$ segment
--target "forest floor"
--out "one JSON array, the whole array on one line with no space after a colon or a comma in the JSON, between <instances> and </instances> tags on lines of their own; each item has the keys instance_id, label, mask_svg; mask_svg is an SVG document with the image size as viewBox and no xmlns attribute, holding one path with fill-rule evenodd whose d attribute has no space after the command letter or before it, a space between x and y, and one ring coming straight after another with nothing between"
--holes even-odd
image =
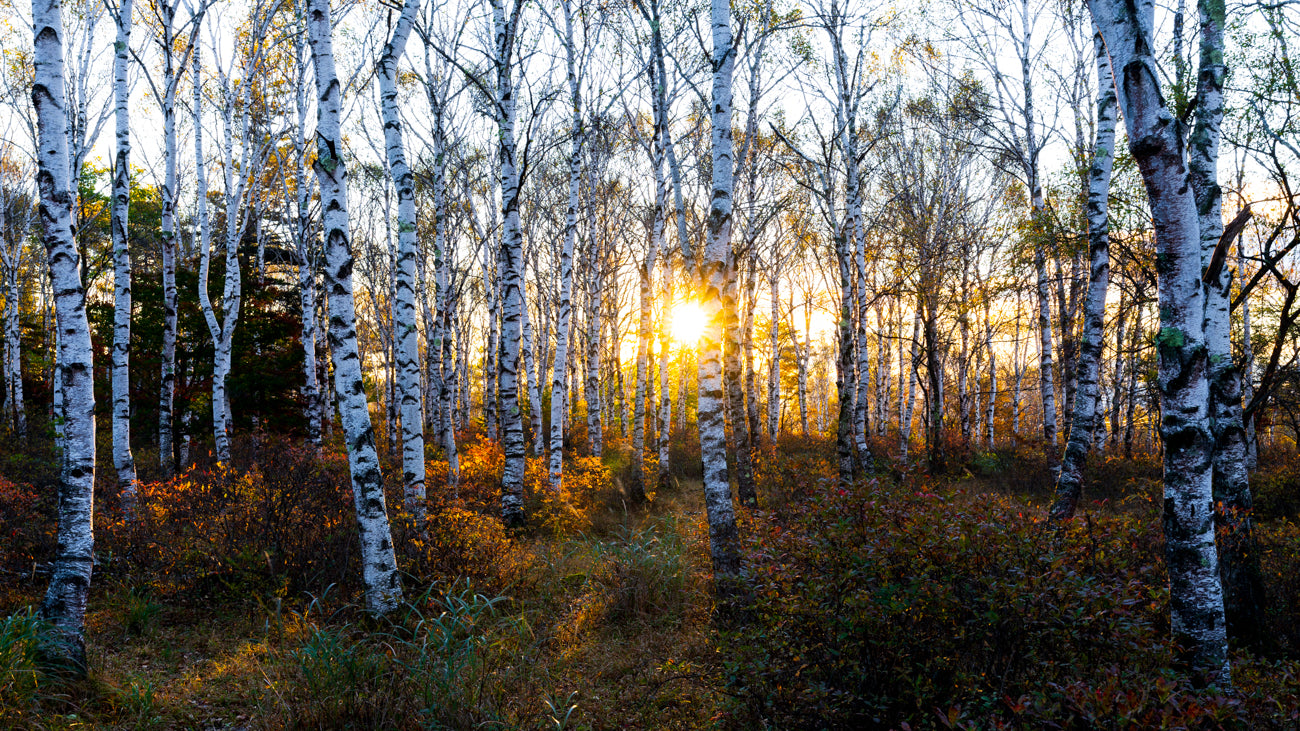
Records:
<instances>
[{"instance_id":1,"label":"forest floor","mask_svg":"<svg viewBox=\"0 0 1300 731\"><path fill-rule=\"evenodd\" d=\"M376 621L359 608L345 460L275 445L251 447L231 470L205 466L145 491L146 510L133 526L113 521L111 501L101 507L97 571L88 617L89 678L73 682L42 668L34 650L40 626L29 614L46 582L37 567L50 527L32 535L14 527L27 490L0 477L0 530L12 536L0 591L0 727L49 729L344 729L469 728L546 729L1297 728L1300 720L1300 532L1294 522L1300 474L1287 460L1262 469L1256 480L1261 560L1268 601L1260 633L1268 643L1238 643L1233 652L1235 689L1194 689L1180 679L1168 637L1168 596L1159 539L1158 468L1149 460L1095 459L1081 517L1067 531L1047 531L1041 519L1050 488L1042 458L1031 451L973 455L943 478L895 468L844 492L835 487L828 445L813 441L763 451L756 467L763 509L739 516L753 590L740 627L715 627L701 484L683 473L645 509L629 510L622 498L627 455L615 450L603 463L575 459L562 501L533 490L530 530L508 535L492 515L498 454L489 442L466 449L460 494L435 504L423 535L398 518L395 526L408 603L398 616ZM530 461L530 483L539 486L545 471Z\"/></svg>"}]
</instances>

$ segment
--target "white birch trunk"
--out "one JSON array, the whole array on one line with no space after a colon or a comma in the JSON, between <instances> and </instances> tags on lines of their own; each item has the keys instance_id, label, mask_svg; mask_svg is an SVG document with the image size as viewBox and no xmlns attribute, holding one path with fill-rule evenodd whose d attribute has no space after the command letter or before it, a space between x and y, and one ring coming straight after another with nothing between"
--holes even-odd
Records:
<instances>
[{"instance_id":1,"label":"white birch trunk","mask_svg":"<svg viewBox=\"0 0 1300 731\"><path fill-rule=\"evenodd\" d=\"M163 325L161 352L161 379L159 409L159 460L164 478L171 478L175 467L173 428L173 409L175 389L175 358L177 331L177 292L175 262L177 243L175 216L175 199L177 191L177 142L175 122L175 104L178 79L173 49L175 42L173 31L176 6L169 0L158 3L162 37L164 73L164 92L161 101L163 120L164 154L164 180L160 196L160 235L162 251Z\"/></svg>"},{"instance_id":2,"label":"white birch trunk","mask_svg":"<svg viewBox=\"0 0 1300 731\"><path fill-rule=\"evenodd\" d=\"M600 384L602 366L601 361L604 331L601 316L603 308L603 258L601 254L601 240L597 231L594 206L588 211L588 288L586 294L586 347L584 388L587 411L588 448L592 456L598 459L603 456L603 402ZM589 173L589 195L595 195L595 175L594 170Z\"/></svg>"},{"instance_id":3,"label":"white birch trunk","mask_svg":"<svg viewBox=\"0 0 1300 731\"><path fill-rule=\"evenodd\" d=\"M433 115L433 138L434 156L433 169L434 237L434 310L429 338L427 343L428 375L431 385L436 386L436 406L426 404L438 417L435 422L448 464L447 484L452 495L457 496L460 475L458 448L456 441L456 414L458 351L453 343L454 317L454 303L449 291L450 254L447 244L447 145L445 125L445 104L446 80L439 79L437 89L427 43L425 49L426 93Z\"/></svg>"},{"instance_id":4,"label":"white birch trunk","mask_svg":"<svg viewBox=\"0 0 1300 731\"><path fill-rule=\"evenodd\" d=\"M397 72L420 5L416 0L406 0L390 37L376 66L376 74L379 80L387 162L397 196L398 247L395 276L393 318L395 364L401 423L404 507L422 531L426 515L424 424L421 399L419 338L416 307L417 259L420 255L414 194L414 177L407 162L400 111L398 105Z\"/></svg>"},{"instance_id":5,"label":"white birch trunk","mask_svg":"<svg viewBox=\"0 0 1300 731\"><path fill-rule=\"evenodd\" d=\"M38 133L37 176L43 237L52 284L59 337L57 359L61 365L59 382L54 387L64 396L64 464L58 491L57 544L50 583L41 608L42 616L53 625L59 636L48 650L69 662L83 676L86 670L84 630L86 605L93 565L93 494L96 460L96 437L93 354L80 269L80 259L72 232L72 193L70 187L66 127L61 4L56 0L37 0L32 7L34 43L32 97Z\"/></svg>"},{"instance_id":6,"label":"white birch trunk","mask_svg":"<svg viewBox=\"0 0 1300 731\"><path fill-rule=\"evenodd\" d=\"M343 157L343 140L340 128L342 89L336 74L332 48L332 27L329 0L308 0L308 32L313 54L317 92L317 158L315 164L322 200L326 282L329 293L330 344L333 355L335 383L348 453L359 533L367 609L375 615L386 615L401 604L402 592L386 509L382 481L357 348L356 319L352 285L353 257L351 247L347 198L347 172Z\"/></svg>"},{"instance_id":7,"label":"white birch trunk","mask_svg":"<svg viewBox=\"0 0 1300 731\"><path fill-rule=\"evenodd\" d=\"M1225 616L1231 634L1236 638L1261 637L1263 601L1259 562L1253 530L1252 499L1249 484L1247 434L1243 422L1241 373L1234 362L1231 330L1232 273L1226 265L1227 250L1216 253L1224 230L1217 164L1224 107L1223 85L1226 74L1224 59L1225 6L1221 1L1203 0L1198 2L1201 37L1195 126L1188 142L1190 174L1198 212L1201 265L1206 270L1203 326L1208 359L1210 429L1213 436L1213 490Z\"/></svg>"},{"instance_id":8,"label":"white birch trunk","mask_svg":"<svg viewBox=\"0 0 1300 731\"><path fill-rule=\"evenodd\" d=\"M1050 515L1054 521L1068 520L1073 516L1082 491L1084 463L1093 443L1093 433L1098 417L1099 377L1104 337L1105 303L1109 280L1109 236L1108 203L1112 167L1117 105L1114 77L1102 38L1098 33L1094 38L1097 66L1098 92L1096 115L1096 137L1092 162L1088 173L1087 214L1089 241L1090 275L1084 326L1079 349L1073 417L1070 421L1069 437L1062 462Z\"/></svg>"},{"instance_id":9,"label":"white birch trunk","mask_svg":"<svg viewBox=\"0 0 1300 731\"><path fill-rule=\"evenodd\" d=\"M519 398L518 373L525 303L523 291L523 246L519 212L519 163L515 138L516 100L513 85L513 51L522 3L518 0L508 20L505 11L505 0L491 0L497 77L496 98L503 225L499 252L502 313L500 359L498 366L505 465L502 480L502 519L510 527L524 524L523 485L525 466L525 448Z\"/></svg>"},{"instance_id":10,"label":"white birch trunk","mask_svg":"<svg viewBox=\"0 0 1300 731\"><path fill-rule=\"evenodd\" d=\"M1091 0L1090 7L1120 80L1119 91L1132 152L1144 177L1156 231L1161 328L1156 340L1160 356L1161 432L1164 443L1164 526L1166 563L1170 580L1171 629L1193 674L1227 688L1231 685L1222 592L1215 544L1212 481L1213 440L1208 414L1209 388L1203 327L1204 303L1201 281L1200 230L1196 204L1174 118L1162 97L1153 49L1154 3L1148 0L1129 3L1118 0Z\"/></svg>"},{"instance_id":11,"label":"white birch trunk","mask_svg":"<svg viewBox=\"0 0 1300 731\"><path fill-rule=\"evenodd\" d=\"M304 418L308 442L319 448L322 443L323 399L321 393L317 364L316 280L315 271L316 254L310 212L311 191L307 171L306 127L307 121L307 73L305 11L302 0L298 0L296 9L299 16L297 22L303 24L299 32L294 34L295 94L296 125L293 129L293 141L295 158L295 203L294 234L297 257L297 269L302 328L301 341L303 350L304 384Z\"/></svg>"},{"instance_id":12,"label":"white birch trunk","mask_svg":"<svg viewBox=\"0 0 1300 731\"><path fill-rule=\"evenodd\" d=\"M122 514L129 520L133 519L137 500L135 464L130 442L130 374L129 363L131 332L132 294L131 284L132 266L129 248L128 231L130 192L130 147L128 74L133 7L133 0L121 0L115 14L117 32L115 44L114 74L115 129L116 147L113 174L111 225L114 263L114 333L112 349L112 451Z\"/></svg>"},{"instance_id":13,"label":"white birch trunk","mask_svg":"<svg viewBox=\"0 0 1300 731\"><path fill-rule=\"evenodd\" d=\"M743 567L727 468L721 343L724 323L723 298L729 276L732 214L733 154L731 119L731 90L734 65L729 0L712 0L712 63L713 77L712 112L712 190L708 226L708 238L701 278L705 286L702 307L706 323L700 340L698 420L702 455L706 511L709 524L710 545L716 592L724 615L731 600L742 592Z\"/></svg>"},{"instance_id":14,"label":"white birch trunk","mask_svg":"<svg viewBox=\"0 0 1300 731\"><path fill-rule=\"evenodd\" d=\"M671 316L671 304L673 300L673 279L668 248L664 247L664 256L661 292L660 352L659 381L660 401L658 413L658 453L657 482L659 491L666 491L670 486L670 446L671 424L670 362L672 321Z\"/></svg>"},{"instance_id":15,"label":"white birch trunk","mask_svg":"<svg viewBox=\"0 0 1300 731\"><path fill-rule=\"evenodd\" d=\"M808 364L811 354L811 300L805 297L804 306L804 343L798 355L798 393L801 429L803 436L807 436L809 431L808 386Z\"/></svg>"},{"instance_id":16,"label":"white birch trunk","mask_svg":"<svg viewBox=\"0 0 1300 731\"><path fill-rule=\"evenodd\" d=\"M522 309L523 334L522 353L527 384L528 403L531 425L531 441L529 445L530 456L540 456L544 449L543 419L538 374L541 369L538 356L539 338L532 325L527 298L525 297ZM540 347L544 348L545 337L543 333ZM521 282L525 279L521 274Z\"/></svg>"},{"instance_id":17,"label":"white birch trunk","mask_svg":"<svg viewBox=\"0 0 1300 731\"><path fill-rule=\"evenodd\" d=\"M569 160L568 193L564 237L560 260L559 318L556 342L556 354L553 365L550 411L550 428L548 474L550 487L556 494L560 494L563 478L563 457L565 410L567 395L566 371L571 341L571 328L573 256L577 235L585 126L583 120L580 83L577 75L576 50L570 0L562 0L561 5L564 17L564 40L567 80L570 94L571 110L570 128L571 146Z\"/></svg>"}]
</instances>

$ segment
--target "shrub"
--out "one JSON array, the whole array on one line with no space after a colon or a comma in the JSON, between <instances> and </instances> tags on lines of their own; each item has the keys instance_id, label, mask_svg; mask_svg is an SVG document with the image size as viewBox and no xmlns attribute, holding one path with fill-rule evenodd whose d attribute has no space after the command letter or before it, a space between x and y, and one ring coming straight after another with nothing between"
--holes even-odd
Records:
<instances>
[{"instance_id":1,"label":"shrub","mask_svg":"<svg viewBox=\"0 0 1300 731\"><path fill-rule=\"evenodd\" d=\"M780 515L758 514L748 535L754 595L746 628L723 636L722 656L730 692L736 696L728 715L734 727L833 728L949 727L954 728L1037 728L1053 724L1075 728L1142 727L1214 728L1248 721L1256 727L1286 727L1277 720L1296 710L1295 696L1265 686L1249 715L1237 701L1192 691L1167 673L1176 657L1168 642L1168 593L1153 509L1095 520L1086 517L1060 532L1049 531L1034 513L1007 498L871 483L787 506Z\"/></svg>"},{"instance_id":2,"label":"shrub","mask_svg":"<svg viewBox=\"0 0 1300 731\"><path fill-rule=\"evenodd\" d=\"M205 601L214 596L246 601L265 596L283 596L290 592L319 591L332 584L350 586L356 583L355 517L345 456L263 438L260 444L240 439L229 466L197 467L167 482L141 484L137 520L128 523L102 510L98 516L105 551L129 560L109 562L105 574L142 589L151 587L162 595Z\"/></svg>"},{"instance_id":3,"label":"shrub","mask_svg":"<svg viewBox=\"0 0 1300 731\"><path fill-rule=\"evenodd\" d=\"M468 579L488 592L502 592L507 587L525 580L531 573L534 558L524 547L510 538L498 517L477 512L455 504L431 507L424 535L412 543L411 557L405 567L422 584L444 581Z\"/></svg>"},{"instance_id":4,"label":"shrub","mask_svg":"<svg viewBox=\"0 0 1300 731\"><path fill-rule=\"evenodd\" d=\"M57 493L50 492L44 497L29 484L13 482L0 475L0 567L10 572L25 574L32 571L34 562L46 560L52 553L54 542L55 517L53 513L54 501L48 497Z\"/></svg>"}]
</instances>

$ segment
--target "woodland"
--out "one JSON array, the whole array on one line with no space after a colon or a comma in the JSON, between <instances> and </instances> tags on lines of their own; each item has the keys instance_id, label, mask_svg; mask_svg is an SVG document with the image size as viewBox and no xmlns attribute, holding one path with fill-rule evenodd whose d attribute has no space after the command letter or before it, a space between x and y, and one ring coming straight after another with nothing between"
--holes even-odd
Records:
<instances>
[{"instance_id":1,"label":"woodland","mask_svg":"<svg viewBox=\"0 0 1300 731\"><path fill-rule=\"evenodd\" d=\"M709 0L0 0L0 726L24 729L1297 729L1300 716L1300 201L1289 180L1300 161L1300 3L1229 0Z\"/></svg>"}]
</instances>

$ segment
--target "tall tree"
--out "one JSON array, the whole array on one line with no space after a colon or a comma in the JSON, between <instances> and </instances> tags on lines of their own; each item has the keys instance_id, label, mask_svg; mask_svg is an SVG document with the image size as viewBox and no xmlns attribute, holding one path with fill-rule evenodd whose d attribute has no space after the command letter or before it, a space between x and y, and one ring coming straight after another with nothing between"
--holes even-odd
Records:
<instances>
[{"instance_id":1,"label":"tall tree","mask_svg":"<svg viewBox=\"0 0 1300 731\"><path fill-rule=\"evenodd\" d=\"M1105 302L1109 283L1109 221L1108 202L1114 157L1114 144L1117 104L1114 76L1102 37L1095 33L1094 44L1096 54L1097 90L1095 144L1088 176L1089 186L1086 207L1089 243L1090 276L1076 380L1077 388L1067 445L1062 459L1051 516L1055 520L1069 519L1073 514L1081 493L1083 466L1092 444L1098 418L1100 366L1104 341Z\"/></svg>"},{"instance_id":2,"label":"tall tree","mask_svg":"<svg viewBox=\"0 0 1300 731\"><path fill-rule=\"evenodd\" d=\"M419 6L418 0L406 0L376 66L379 83L387 160L397 195L398 248L395 274L393 323L396 339L396 364L402 436L402 456L405 509L422 528L425 516L425 462L420 380L419 334L417 328L416 295L418 246L413 174L407 162L398 97L397 78L398 68L416 19Z\"/></svg>"},{"instance_id":3,"label":"tall tree","mask_svg":"<svg viewBox=\"0 0 1300 731\"><path fill-rule=\"evenodd\" d=\"M66 131L68 122L65 110L62 9L60 0L38 0L33 3L34 70L32 94L38 133L37 175L42 232L54 294L54 307L60 336L57 355L61 381L54 386L63 392L63 409L59 416L64 426L64 465L58 490L58 513L57 544L51 579L41 609L43 617L54 625L59 637L47 651L69 663L82 675L86 670L84 629L86 607L94 560L93 501L96 461L96 438L93 354L79 254L72 233L72 194Z\"/></svg>"},{"instance_id":4,"label":"tall tree","mask_svg":"<svg viewBox=\"0 0 1300 731\"><path fill-rule=\"evenodd\" d=\"M721 344L725 316L723 299L732 264L731 243L733 175L732 104L732 82L735 62L732 40L730 4L728 0L711 0L712 49L710 62L713 74L711 114L712 162L712 186L708 223L708 236L700 278L704 288L701 302L705 322L700 341L698 415L705 496L715 588L724 615L743 590L743 565L727 467Z\"/></svg>"},{"instance_id":5,"label":"tall tree","mask_svg":"<svg viewBox=\"0 0 1300 731\"><path fill-rule=\"evenodd\" d=\"M112 350L112 451L122 512L129 517L133 515L137 497L135 463L130 441L130 357L132 294L131 286L132 266L127 233L131 187L130 168L129 52L133 19L133 0L122 0L112 11L116 27L114 66L115 152L113 163L111 226L114 267L114 330Z\"/></svg>"},{"instance_id":6,"label":"tall tree","mask_svg":"<svg viewBox=\"0 0 1300 731\"><path fill-rule=\"evenodd\" d=\"M525 448L519 394L519 371L524 301L523 290L524 254L519 212L521 178L519 152L515 134L517 102L514 84L516 41L524 4L523 0L515 0L508 16L506 12L506 0L491 0L494 41L493 47L496 82L494 103L499 145L499 173L503 230L500 237L499 254L502 303L500 358L497 369L501 398L501 415L505 461L502 480L502 518L507 525L516 526L524 523L523 484L525 465Z\"/></svg>"},{"instance_id":7,"label":"tall tree","mask_svg":"<svg viewBox=\"0 0 1300 731\"><path fill-rule=\"evenodd\" d=\"M161 205L160 236L162 251L163 325L161 351L161 381L159 400L159 461L164 477L170 477L176 469L173 414L176 385L177 294L176 275L177 233L175 208L178 186L176 116L176 98L184 69L195 47L202 18L211 0L203 0L195 9L188 21L178 28L177 23L178 0L151 0L150 7L157 28L153 37L162 58L162 77L156 80L152 74L143 74L163 116L164 177L160 191ZM179 41L187 26L189 31L187 42ZM141 69L148 68L141 62Z\"/></svg>"},{"instance_id":8,"label":"tall tree","mask_svg":"<svg viewBox=\"0 0 1300 731\"><path fill-rule=\"evenodd\" d=\"M1210 425L1214 440L1213 461L1213 489L1226 620L1233 635L1243 637L1259 631L1262 607L1259 564L1253 532L1246 433L1242 413L1242 377L1234 359L1231 335L1231 304L1233 296L1233 276L1226 262L1233 235L1225 233L1222 217L1222 194L1218 181L1218 160L1224 105L1223 85L1227 70L1224 61L1225 4L1221 0L1198 0L1200 22L1199 65L1196 95L1196 119L1188 144L1190 176L1198 211L1201 264L1205 271L1204 329L1208 363Z\"/></svg>"},{"instance_id":9,"label":"tall tree","mask_svg":"<svg viewBox=\"0 0 1300 731\"><path fill-rule=\"evenodd\" d=\"M1089 6L1109 53L1112 68L1119 70L1117 85L1131 151L1139 166L1149 198L1157 245L1160 330L1155 340L1159 354L1160 432L1164 442L1164 517L1165 554L1170 583L1171 629L1193 675L1224 687L1231 684L1222 593L1214 535L1212 475L1213 438L1210 427L1206 345L1204 340L1200 221L1176 118L1162 96L1154 43L1154 1L1090 0Z\"/></svg>"},{"instance_id":10,"label":"tall tree","mask_svg":"<svg viewBox=\"0 0 1300 731\"><path fill-rule=\"evenodd\" d=\"M342 90L335 68L332 45L332 23L329 0L309 0L307 26L313 58L317 92L317 152L315 164L322 201L326 285L329 295L330 344L334 363L335 385L347 448L360 538L363 577L368 611L380 616L399 607L403 596L386 509L381 476L357 347L356 318L352 284L353 259L347 202L347 167L343 158L344 143L340 129Z\"/></svg>"}]
</instances>

